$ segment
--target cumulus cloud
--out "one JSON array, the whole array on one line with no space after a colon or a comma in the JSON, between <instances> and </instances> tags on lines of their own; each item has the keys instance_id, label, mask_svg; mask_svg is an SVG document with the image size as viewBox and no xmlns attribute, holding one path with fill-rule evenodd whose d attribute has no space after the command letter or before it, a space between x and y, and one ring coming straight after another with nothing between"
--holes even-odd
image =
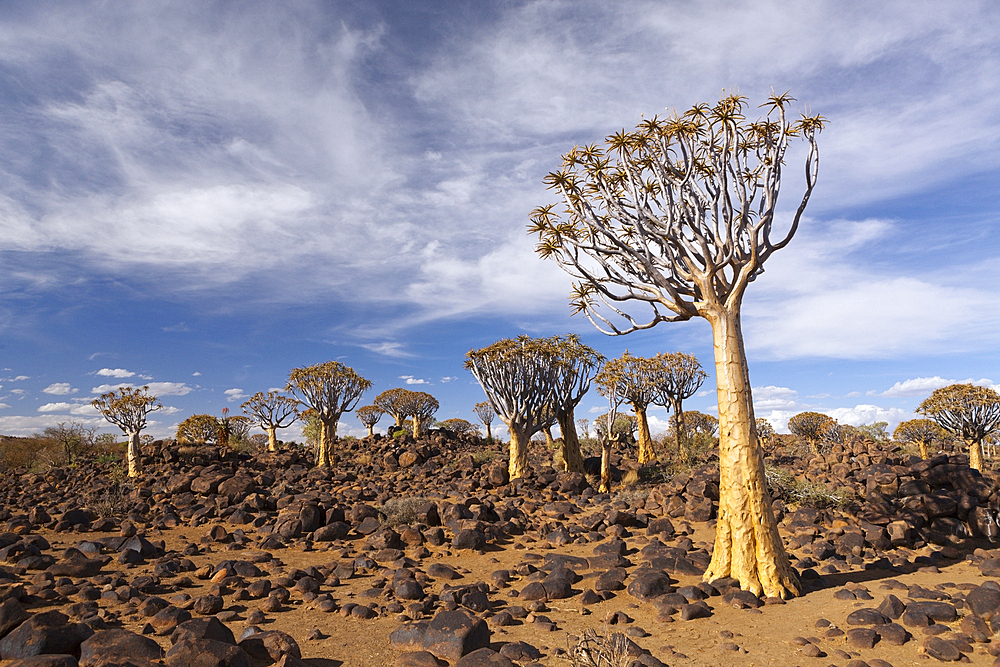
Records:
<instances>
[{"instance_id":1,"label":"cumulus cloud","mask_svg":"<svg viewBox=\"0 0 1000 667\"><path fill-rule=\"evenodd\" d=\"M867 403L848 408L837 408L823 411L841 423L856 426L863 424L869 424L880 421L888 422L890 432L902 421L913 417L913 413L896 407L885 408Z\"/></svg>"},{"instance_id":2,"label":"cumulus cloud","mask_svg":"<svg viewBox=\"0 0 1000 667\"><path fill-rule=\"evenodd\" d=\"M411 375L401 375L400 379L404 380L406 385L422 385L429 384L427 380L417 378Z\"/></svg>"},{"instance_id":3,"label":"cumulus cloud","mask_svg":"<svg viewBox=\"0 0 1000 667\"><path fill-rule=\"evenodd\" d=\"M977 380L971 378L964 380L945 379L939 376L919 377L896 382L893 386L880 395L890 397L900 397L925 396L940 388L954 384L973 384L997 389L992 380L984 378Z\"/></svg>"},{"instance_id":4,"label":"cumulus cloud","mask_svg":"<svg viewBox=\"0 0 1000 667\"><path fill-rule=\"evenodd\" d=\"M247 396L242 389L238 388L231 388L223 392L226 396L228 402L233 402L246 400Z\"/></svg>"},{"instance_id":5,"label":"cumulus cloud","mask_svg":"<svg viewBox=\"0 0 1000 667\"><path fill-rule=\"evenodd\" d=\"M75 407L75 404L64 402L58 402L54 403L47 403L38 407L37 411L45 413L52 412L66 412Z\"/></svg>"},{"instance_id":6,"label":"cumulus cloud","mask_svg":"<svg viewBox=\"0 0 1000 667\"><path fill-rule=\"evenodd\" d=\"M77 388L72 387L70 383L54 383L41 390L43 392L52 395L67 395L79 392Z\"/></svg>"},{"instance_id":7,"label":"cumulus cloud","mask_svg":"<svg viewBox=\"0 0 1000 667\"><path fill-rule=\"evenodd\" d=\"M762 410L789 409L797 405L797 399L798 393L795 389L770 385L768 386L756 387L752 389L753 402L755 411Z\"/></svg>"},{"instance_id":8,"label":"cumulus cloud","mask_svg":"<svg viewBox=\"0 0 1000 667\"><path fill-rule=\"evenodd\" d=\"M133 377L136 373L120 368L113 369L109 368L102 368L96 372L97 375L106 377L125 378Z\"/></svg>"},{"instance_id":9,"label":"cumulus cloud","mask_svg":"<svg viewBox=\"0 0 1000 667\"><path fill-rule=\"evenodd\" d=\"M12 407L9 404L0 402L0 409Z\"/></svg>"}]
</instances>

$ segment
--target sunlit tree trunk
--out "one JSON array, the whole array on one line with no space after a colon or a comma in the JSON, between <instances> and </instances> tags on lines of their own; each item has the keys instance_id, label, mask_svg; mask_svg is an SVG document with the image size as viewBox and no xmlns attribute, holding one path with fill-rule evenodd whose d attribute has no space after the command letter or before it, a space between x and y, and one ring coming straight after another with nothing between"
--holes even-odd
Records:
<instances>
[{"instance_id":1,"label":"sunlit tree trunk","mask_svg":"<svg viewBox=\"0 0 1000 667\"><path fill-rule=\"evenodd\" d=\"M683 433L684 427L683 414L681 401L677 399L671 399L671 407L673 411L674 433L675 445L679 456L682 460L687 458L687 451L686 440Z\"/></svg>"},{"instance_id":2,"label":"sunlit tree trunk","mask_svg":"<svg viewBox=\"0 0 1000 667\"><path fill-rule=\"evenodd\" d=\"M135 431L127 434L128 439L127 450L128 477L136 477L141 471L141 460L140 437L139 431Z\"/></svg>"},{"instance_id":3,"label":"sunlit tree trunk","mask_svg":"<svg viewBox=\"0 0 1000 667\"><path fill-rule=\"evenodd\" d=\"M265 429L267 433L268 437L268 451L272 452L276 452L278 448L277 445L276 431L276 427L270 427Z\"/></svg>"},{"instance_id":4,"label":"sunlit tree trunk","mask_svg":"<svg viewBox=\"0 0 1000 667\"><path fill-rule=\"evenodd\" d=\"M633 402L632 406L637 418L638 463L643 464L656 459L649 428L645 407Z\"/></svg>"},{"instance_id":5,"label":"sunlit tree trunk","mask_svg":"<svg viewBox=\"0 0 1000 667\"><path fill-rule=\"evenodd\" d=\"M772 510L764 472L763 455L757 441L747 367L738 309L731 313L718 306L704 313L713 328L719 410L720 501L713 556L704 576L705 582L729 576L739 580L741 588L757 595L786 598L800 594L800 586L782 544Z\"/></svg>"},{"instance_id":6,"label":"sunlit tree trunk","mask_svg":"<svg viewBox=\"0 0 1000 667\"><path fill-rule=\"evenodd\" d=\"M928 443L926 439L921 439L918 443L920 454L921 459L926 460L929 456L929 448Z\"/></svg>"},{"instance_id":7,"label":"sunlit tree trunk","mask_svg":"<svg viewBox=\"0 0 1000 667\"><path fill-rule=\"evenodd\" d=\"M617 439L610 435L603 439L602 444L601 467L599 493L606 493L610 491L611 473L610 456L612 445Z\"/></svg>"},{"instance_id":8,"label":"sunlit tree trunk","mask_svg":"<svg viewBox=\"0 0 1000 667\"><path fill-rule=\"evenodd\" d=\"M337 424L335 419L332 423L323 422L320 431L320 435L316 457L316 466L333 466L333 461L332 450L333 444L336 438L336 430Z\"/></svg>"},{"instance_id":9,"label":"sunlit tree trunk","mask_svg":"<svg viewBox=\"0 0 1000 667\"><path fill-rule=\"evenodd\" d=\"M510 443L509 448L509 477L511 480L528 476L528 445L529 439L526 433L520 427L513 424L509 424Z\"/></svg>"},{"instance_id":10,"label":"sunlit tree trunk","mask_svg":"<svg viewBox=\"0 0 1000 667\"><path fill-rule=\"evenodd\" d=\"M422 429L422 420L417 416L412 417L412 422L413 428L412 433L415 440L420 437Z\"/></svg>"},{"instance_id":11,"label":"sunlit tree trunk","mask_svg":"<svg viewBox=\"0 0 1000 667\"><path fill-rule=\"evenodd\" d=\"M967 440L966 443L968 447L969 455L969 462L970 468L982 471L983 469L983 451L982 442L978 440Z\"/></svg>"},{"instance_id":12,"label":"sunlit tree trunk","mask_svg":"<svg viewBox=\"0 0 1000 667\"><path fill-rule=\"evenodd\" d=\"M578 435L575 427L574 412L572 409L560 414L557 418L562 436L562 455L568 472L584 472L583 462Z\"/></svg>"},{"instance_id":13,"label":"sunlit tree trunk","mask_svg":"<svg viewBox=\"0 0 1000 667\"><path fill-rule=\"evenodd\" d=\"M486 423L486 436L487 440L492 440L491 425L490 423Z\"/></svg>"}]
</instances>

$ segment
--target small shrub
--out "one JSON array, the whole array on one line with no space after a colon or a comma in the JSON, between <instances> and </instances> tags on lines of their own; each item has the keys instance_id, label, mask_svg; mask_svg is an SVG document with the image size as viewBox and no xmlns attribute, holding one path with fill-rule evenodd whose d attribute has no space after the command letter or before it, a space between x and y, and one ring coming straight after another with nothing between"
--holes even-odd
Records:
<instances>
[{"instance_id":1,"label":"small shrub","mask_svg":"<svg viewBox=\"0 0 1000 667\"><path fill-rule=\"evenodd\" d=\"M417 512L427 501L422 497L408 497L406 498L392 498L379 508L380 512L386 517L383 523L392 527L417 523Z\"/></svg>"},{"instance_id":2,"label":"small shrub","mask_svg":"<svg viewBox=\"0 0 1000 667\"><path fill-rule=\"evenodd\" d=\"M112 463L107 474L108 485L89 492L86 496L87 504L100 516L106 518L123 518L132 510L135 504L131 497L135 488L133 482L128 478L125 466L120 463Z\"/></svg>"},{"instance_id":3,"label":"small shrub","mask_svg":"<svg viewBox=\"0 0 1000 667\"><path fill-rule=\"evenodd\" d=\"M648 489L626 488L621 490L612 496L612 502L617 501L625 502L628 506L633 507L637 506L640 502L644 502L649 495L650 491Z\"/></svg>"},{"instance_id":4,"label":"small shrub","mask_svg":"<svg viewBox=\"0 0 1000 667\"><path fill-rule=\"evenodd\" d=\"M825 485L816 482L800 481L788 472L768 467L764 471L773 498L782 498L786 503L822 509L837 507L843 509L847 507L854 498L854 492L850 489L844 487L831 492Z\"/></svg>"},{"instance_id":5,"label":"small shrub","mask_svg":"<svg viewBox=\"0 0 1000 667\"><path fill-rule=\"evenodd\" d=\"M497 459L498 455L497 451L489 449L481 449L472 453L472 456L475 463L480 466L491 462Z\"/></svg>"},{"instance_id":6,"label":"small shrub","mask_svg":"<svg viewBox=\"0 0 1000 667\"><path fill-rule=\"evenodd\" d=\"M626 667L632 663L633 658L628 652L630 642L624 634L620 633L608 634L606 630L599 634L592 629L587 631L575 640L575 644L570 640L568 648L568 654L572 667Z\"/></svg>"}]
</instances>

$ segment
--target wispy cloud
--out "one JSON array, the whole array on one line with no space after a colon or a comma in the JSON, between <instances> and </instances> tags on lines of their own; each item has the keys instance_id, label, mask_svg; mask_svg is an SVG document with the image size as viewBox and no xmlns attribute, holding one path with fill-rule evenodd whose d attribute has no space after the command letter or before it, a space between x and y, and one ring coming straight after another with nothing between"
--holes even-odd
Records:
<instances>
[{"instance_id":1,"label":"wispy cloud","mask_svg":"<svg viewBox=\"0 0 1000 667\"><path fill-rule=\"evenodd\" d=\"M415 356L405 349L405 344L400 342L394 342L386 341L377 343L366 343L360 344L360 347L381 355L394 358L409 358Z\"/></svg>"},{"instance_id":2,"label":"wispy cloud","mask_svg":"<svg viewBox=\"0 0 1000 667\"><path fill-rule=\"evenodd\" d=\"M147 386L150 394L157 396L183 396L191 392L193 389L185 383L169 382L151 382L141 386ZM91 393L96 394L104 393L118 389L122 386L132 388L138 386L131 383L123 383L121 384L105 384L92 388Z\"/></svg>"},{"instance_id":3,"label":"wispy cloud","mask_svg":"<svg viewBox=\"0 0 1000 667\"><path fill-rule=\"evenodd\" d=\"M984 378L976 380L970 378L963 380L953 380L945 379L939 376L919 377L896 382L893 386L880 395L890 397L900 397L925 396L940 388L954 384L973 384L997 389L998 387L992 380Z\"/></svg>"},{"instance_id":4,"label":"wispy cloud","mask_svg":"<svg viewBox=\"0 0 1000 667\"><path fill-rule=\"evenodd\" d=\"M242 389L238 388L231 388L223 392L226 397L228 402L234 402L241 401L245 400L248 396Z\"/></svg>"}]
</instances>

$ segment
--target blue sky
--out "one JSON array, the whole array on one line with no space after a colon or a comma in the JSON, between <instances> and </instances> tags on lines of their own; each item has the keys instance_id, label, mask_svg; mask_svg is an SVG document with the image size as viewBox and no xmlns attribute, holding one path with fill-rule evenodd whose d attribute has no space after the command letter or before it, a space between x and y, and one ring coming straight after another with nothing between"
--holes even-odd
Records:
<instances>
[{"instance_id":1,"label":"blue sky","mask_svg":"<svg viewBox=\"0 0 1000 667\"><path fill-rule=\"evenodd\" d=\"M104 425L87 405L100 389L125 382L149 384L169 409L154 414L149 432L163 437L191 413L237 410L245 395L283 385L291 368L337 358L372 380L374 393L399 385L431 392L442 401L438 418L465 417L484 395L462 366L464 352L505 336L577 333L607 356L680 350L695 353L712 372L710 330L704 322L661 325L650 331L610 339L568 312L568 278L553 264L535 258L525 228L530 209L553 200L541 181L573 144L596 141L647 116L738 90L758 104L771 90L790 90L800 106L830 119L820 139L821 176L799 233L747 293L743 319L757 411L780 427L796 411L819 410L853 424L905 419L932 389L955 380L1000 383L1000 237L996 201L1000 179L1000 13L993 2L588 2L399 2L332 2L4 2L0 17L0 434L30 434L62 420ZM793 207L802 191L801 169L792 163L783 183L782 202ZM583 400L579 417L604 411L594 392ZM714 392L688 401L690 409L714 411ZM653 411L653 431L665 428L666 410ZM340 432L362 433L352 414Z\"/></svg>"}]
</instances>

